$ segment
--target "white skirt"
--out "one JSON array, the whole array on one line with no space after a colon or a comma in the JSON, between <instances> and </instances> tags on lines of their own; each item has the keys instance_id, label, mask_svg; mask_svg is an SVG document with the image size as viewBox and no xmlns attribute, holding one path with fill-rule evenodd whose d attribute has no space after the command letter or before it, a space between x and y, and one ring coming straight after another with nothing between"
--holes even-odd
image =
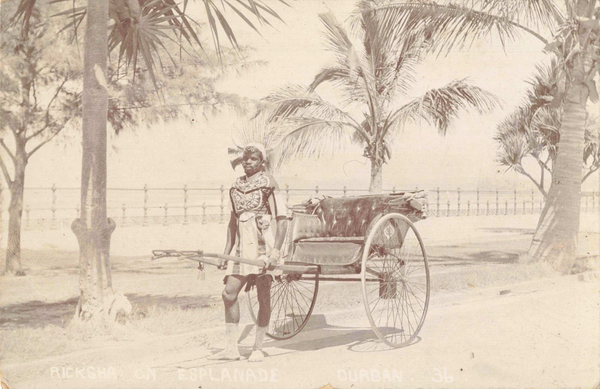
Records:
<instances>
[{"instance_id":1,"label":"white skirt","mask_svg":"<svg viewBox=\"0 0 600 389\"><path fill-rule=\"evenodd\" d=\"M266 214L260 215L250 212L243 212L238 219L238 235L236 249L236 256L247 259L262 259L267 260L267 257L274 246L277 226L271 215ZM244 276L252 274L281 274L281 271L263 271L262 267L242 263L229 260L227 270L227 275L240 275Z\"/></svg>"}]
</instances>

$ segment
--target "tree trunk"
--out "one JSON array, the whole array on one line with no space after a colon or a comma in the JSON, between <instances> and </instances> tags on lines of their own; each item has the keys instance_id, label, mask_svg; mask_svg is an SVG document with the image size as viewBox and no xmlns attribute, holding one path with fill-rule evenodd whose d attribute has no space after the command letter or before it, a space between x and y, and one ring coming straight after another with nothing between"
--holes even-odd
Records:
<instances>
[{"instance_id":1,"label":"tree trunk","mask_svg":"<svg viewBox=\"0 0 600 389\"><path fill-rule=\"evenodd\" d=\"M2 240L5 239L4 227L3 210L4 209L3 202L3 193L4 189L3 184L3 182L0 178L0 248L2 245ZM4 275L6 268L6 255L0 257L0 275Z\"/></svg>"},{"instance_id":2,"label":"tree trunk","mask_svg":"<svg viewBox=\"0 0 600 389\"><path fill-rule=\"evenodd\" d=\"M22 269L21 256L21 234L24 190L25 170L27 162L24 149L17 151L15 158L15 173L14 178L9 188L11 196L9 207L9 213L8 236L5 266L2 273L9 273L17 275L25 275Z\"/></svg>"},{"instance_id":3,"label":"tree trunk","mask_svg":"<svg viewBox=\"0 0 600 389\"><path fill-rule=\"evenodd\" d=\"M578 83L571 86L569 93L565 102L557 156L553 171L551 186L548 193L547 200L526 258L530 260L549 262L555 269L564 272L569 272L576 258L577 252L577 239L579 228L581 180L582 176L581 162L583 158L584 136L586 113L587 89L583 84Z\"/></svg>"},{"instance_id":4,"label":"tree trunk","mask_svg":"<svg viewBox=\"0 0 600 389\"><path fill-rule=\"evenodd\" d=\"M585 83L591 72L593 79L592 58L594 46L585 41L590 38L590 27L581 23L577 36L569 39L578 39L579 47L586 48L574 56L567 72L568 82L559 141L557 145L558 152L553 165L552 183L548 192L547 200L526 258L527 260L544 261L550 263L552 267L562 272L570 272L577 257L577 243L580 221L582 166L586 118L587 114L586 109L589 91ZM594 11L593 4L586 0L574 1L576 15L581 18L591 18Z\"/></svg>"},{"instance_id":5,"label":"tree trunk","mask_svg":"<svg viewBox=\"0 0 600 389\"><path fill-rule=\"evenodd\" d=\"M371 172L370 185L369 190L370 194L378 194L382 193L382 185L383 161L375 157L370 157L371 168Z\"/></svg>"},{"instance_id":6,"label":"tree trunk","mask_svg":"<svg viewBox=\"0 0 600 389\"><path fill-rule=\"evenodd\" d=\"M83 106L83 141L81 196L81 211L80 218L73 221L72 229L78 239L80 250L80 298L75 315L83 320L107 318L113 302L113 296L109 250L110 250L110 238L116 224L107 218L106 199L106 159L108 94L106 87L107 53L107 31L109 0L89 0L87 8L87 22L84 46L84 83L82 100Z\"/></svg>"}]
</instances>

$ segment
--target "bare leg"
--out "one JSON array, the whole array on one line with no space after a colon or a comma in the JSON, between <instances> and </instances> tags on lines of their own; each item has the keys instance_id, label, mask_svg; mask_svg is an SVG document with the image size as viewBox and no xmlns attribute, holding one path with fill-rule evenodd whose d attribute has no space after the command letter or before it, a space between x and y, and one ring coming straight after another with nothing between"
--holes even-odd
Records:
<instances>
[{"instance_id":1,"label":"bare leg","mask_svg":"<svg viewBox=\"0 0 600 389\"><path fill-rule=\"evenodd\" d=\"M262 350L262 346L268 327L271 313L270 300L270 290L272 282L272 277L269 275L263 275L258 277L256 283L257 291L257 295L259 303L259 308L257 321L256 338L252 353L249 358L249 362L261 362L264 358L264 354Z\"/></svg>"},{"instance_id":2,"label":"bare leg","mask_svg":"<svg viewBox=\"0 0 600 389\"><path fill-rule=\"evenodd\" d=\"M239 305L237 300L239 293L246 281L246 276L231 275L227 277L227 282L222 294L225 310L226 332L226 347L220 352L207 358L211 360L239 360L240 356L237 345L238 333L238 326L240 318Z\"/></svg>"},{"instance_id":3,"label":"bare leg","mask_svg":"<svg viewBox=\"0 0 600 389\"><path fill-rule=\"evenodd\" d=\"M235 275L231 275L227 277L227 282L222 294L225 310L225 319L226 323L239 323L240 319L240 313L238 300L238 296L240 292L247 280L245 276Z\"/></svg>"}]
</instances>

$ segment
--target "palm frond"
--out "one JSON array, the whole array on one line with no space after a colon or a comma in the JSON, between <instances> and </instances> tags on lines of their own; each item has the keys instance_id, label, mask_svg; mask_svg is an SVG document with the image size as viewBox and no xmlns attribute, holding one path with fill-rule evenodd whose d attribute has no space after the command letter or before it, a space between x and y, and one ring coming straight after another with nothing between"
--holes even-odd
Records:
<instances>
[{"instance_id":1,"label":"palm frond","mask_svg":"<svg viewBox=\"0 0 600 389\"><path fill-rule=\"evenodd\" d=\"M16 11L11 19L11 23L17 23L21 22L24 26L28 25L33 14L36 6L37 0L20 0L19 4Z\"/></svg>"},{"instance_id":2,"label":"palm frond","mask_svg":"<svg viewBox=\"0 0 600 389\"><path fill-rule=\"evenodd\" d=\"M277 133L274 137L280 141L274 151L275 169L294 158L303 157L319 157L333 154L346 146L347 142L356 142L357 138L361 139L363 144L368 141L368 136L356 121L347 113L330 103L322 99L317 93L299 85L289 85L269 95L265 100L265 104L259 114L264 114L268 123L275 128Z\"/></svg>"},{"instance_id":3,"label":"palm frond","mask_svg":"<svg viewBox=\"0 0 600 389\"><path fill-rule=\"evenodd\" d=\"M270 94L265 100L268 104L262 109L269 112L269 121L274 121L283 122L287 120L296 120L300 118L309 118L312 120L318 120L326 122L343 122L357 131L366 137L360 125L346 112L321 98L317 93L299 85L288 85Z\"/></svg>"},{"instance_id":4,"label":"palm frond","mask_svg":"<svg viewBox=\"0 0 600 389\"><path fill-rule=\"evenodd\" d=\"M557 152L557 145L560 138L560 129L562 121L562 108L563 98L558 91L558 84L562 76L562 71L557 61L554 59L548 64L537 66L537 70L529 82L531 86L527 92L525 101L512 113L498 125L495 139L501 146L512 136L518 135L527 141L529 152L533 157L538 159L542 153L546 153L553 160Z\"/></svg>"},{"instance_id":5,"label":"palm frond","mask_svg":"<svg viewBox=\"0 0 600 389\"><path fill-rule=\"evenodd\" d=\"M160 90L155 73L156 67L156 59L161 59L158 51L162 48L167 53L161 40L169 37L162 31L179 29L170 22L180 17L174 13L177 5L168 5L162 1L151 1L146 3L139 9L139 14L135 14L138 10L130 9L125 13L112 10L113 17L117 18L115 25L109 36L109 50L111 51L119 47L119 61L124 60L127 68L133 67L135 77L138 58L141 57L156 89Z\"/></svg>"},{"instance_id":6,"label":"palm frond","mask_svg":"<svg viewBox=\"0 0 600 389\"><path fill-rule=\"evenodd\" d=\"M157 65L162 61L159 51L164 50L164 40L182 38L192 47L196 46L204 50L197 30L201 25L189 16L187 10L188 0L181 2L174 0L116 0L110 2L109 16L115 20L115 25L109 36L109 47L111 51L119 47L120 56L128 66L133 66L135 76L137 61L141 58L157 90L159 89L156 76ZM203 0L208 23L219 60L222 60L221 33L234 49L239 50L238 42L233 28L225 14L226 9L231 10L246 24L257 32L258 28L252 23L251 18L255 18L259 23L269 25L272 19L282 20L276 11L261 0ZM75 34L86 13L86 8L73 6L53 16L65 16L69 19L62 30L73 28ZM15 22L28 23L35 8L37 0L21 0L12 19ZM49 4L60 3L68 3L72 6L73 0L50 0ZM289 5L283 0L276 0L285 5Z\"/></svg>"},{"instance_id":7,"label":"palm frond","mask_svg":"<svg viewBox=\"0 0 600 389\"><path fill-rule=\"evenodd\" d=\"M344 28L338 23L333 14L329 12L318 15L325 28L325 40L327 49L331 51L336 57L340 63L344 63L347 61L349 52L354 48L352 42Z\"/></svg>"},{"instance_id":8,"label":"palm frond","mask_svg":"<svg viewBox=\"0 0 600 389\"><path fill-rule=\"evenodd\" d=\"M540 64L536 65L536 71L532 77L528 82L531 86L527 92L527 102L534 110L540 107L551 105L554 107L562 106L563 100L565 95L561 89L560 83L565 78L565 71L555 57L553 56L549 64Z\"/></svg>"},{"instance_id":9,"label":"palm frond","mask_svg":"<svg viewBox=\"0 0 600 389\"><path fill-rule=\"evenodd\" d=\"M342 25L338 23L334 16L330 13L326 13L319 16L325 28L325 36L326 46L329 51L333 52L337 63L333 68L338 69L337 73L336 84L342 87L342 91L345 95L345 103L349 103L354 101L367 102L369 98L369 94L374 95L376 88L374 71L366 54L364 43L357 39L350 39L355 37L351 37ZM326 78L320 78L317 76L311 85L312 90L317 88L320 83L329 80Z\"/></svg>"},{"instance_id":10,"label":"palm frond","mask_svg":"<svg viewBox=\"0 0 600 389\"><path fill-rule=\"evenodd\" d=\"M270 122L266 113L262 113L249 120L244 120L234 127L233 138L234 147L229 148L228 153L235 157L232 161L232 167L235 168L240 163L245 145L255 142L263 144L267 152L266 169L271 172L282 164L279 162L280 154L274 150L279 144L283 135L279 129L276 122Z\"/></svg>"},{"instance_id":11,"label":"palm frond","mask_svg":"<svg viewBox=\"0 0 600 389\"><path fill-rule=\"evenodd\" d=\"M482 114L490 112L500 105L499 99L494 95L480 88L467 83L465 79L454 81L441 88L429 90L425 95L410 102L399 109L392 114L388 123L388 129L397 128L399 124L403 124L408 121L414 121L423 120L436 127L441 135L445 135L446 131L462 110L475 109L478 113Z\"/></svg>"},{"instance_id":12,"label":"palm frond","mask_svg":"<svg viewBox=\"0 0 600 389\"><path fill-rule=\"evenodd\" d=\"M347 122L339 121L332 121L306 116L302 116L287 119L278 123L278 130L280 133L281 139L278 145L274 150L274 159L276 162L275 168L277 169L283 164L293 159L302 158L320 158L324 156L332 156L347 146L347 144L353 141L353 135L356 134L355 128Z\"/></svg>"},{"instance_id":13,"label":"palm frond","mask_svg":"<svg viewBox=\"0 0 600 389\"><path fill-rule=\"evenodd\" d=\"M349 76L347 68L341 67L332 67L323 69L316 75L313 81L308 88L309 91L313 91L320 85L325 82L330 82L335 85L343 85L347 83Z\"/></svg>"},{"instance_id":14,"label":"palm frond","mask_svg":"<svg viewBox=\"0 0 600 389\"><path fill-rule=\"evenodd\" d=\"M522 160L529 154L529 149L527 141L523 135L518 133L512 133L510 134L505 134L496 156L496 161L505 166L518 172L523 171Z\"/></svg>"},{"instance_id":15,"label":"palm frond","mask_svg":"<svg viewBox=\"0 0 600 389\"><path fill-rule=\"evenodd\" d=\"M551 0L523 0L512 2L508 2L504 0L479 0L480 6L483 11L501 16L527 27L532 28L548 27L552 28L562 23L566 17L562 10L557 6L555 1Z\"/></svg>"},{"instance_id":16,"label":"palm frond","mask_svg":"<svg viewBox=\"0 0 600 389\"><path fill-rule=\"evenodd\" d=\"M533 20L553 28L556 24L555 19L559 13L556 7L551 0L529 0L510 2L503 0L480 0L476 1L435 3L395 3L365 6L361 13L371 13L374 18L378 19L381 30L381 36L389 35L399 37L408 37L412 36L421 37L430 44L430 50L436 52L449 51L456 47L460 48L478 39L488 36L497 36L504 45L508 40L513 40L522 32L527 32L547 44L547 39L527 26Z\"/></svg>"},{"instance_id":17,"label":"palm frond","mask_svg":"<svg viewBox=\"0 0 600 389\"><path fill-rule=\"evenodd\" d=\"M527 133L531 130L529 128L533 114L529 105L518 107L518 108L498 124L495 140L500 140L515 133Z\"/></svg>"},{"instance_id":18,"label":"palm frond","mask_svg":"<svg viewBox=\"0 0 600 389\"><path fill-rule=\"evenodd\" d=\"M560 136L560 130L562 123L562 110L553 108L548 105L547 106L541 107L532 112L531 120L529 126L532 132L536 138L540 138L539 142L544 146L550 148L555 148L559 142Z\"/></svg>"},{"instance_id":19,"label":"palm frond","mask_svg":"<svg viewBox=\"0 0 600 389\"><path fill-rule=\"evenodd\" d=\"M407 35L396 34L393 26L386 24L384 20L380 20L374 13L364 12L361 18L361 33L367 56L373 65L374 77L377 83L376 88L377 93L385 99L391 98L396 90L405 94L414 83L414 67L419 62L425 42L424 37L417 34Z\"/></svg>"}]
</instances>

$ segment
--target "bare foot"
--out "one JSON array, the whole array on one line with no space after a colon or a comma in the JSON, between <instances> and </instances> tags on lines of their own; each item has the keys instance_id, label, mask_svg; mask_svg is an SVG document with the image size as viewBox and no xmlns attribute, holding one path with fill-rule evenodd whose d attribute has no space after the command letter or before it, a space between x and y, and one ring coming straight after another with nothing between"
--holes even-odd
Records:
<instances>
[{"instance_id":1,"label":"bare foot","mask_svg":"<svg viewBox=\"0 0 600 389\"><path fill-rule=\"evenodd\" d=\"M233 350L225 349L220 352L216 354L208 356L207 359L210 360L238 360L242 359L237 349Z\"/></svg>"},{"instance_id":2,"label":"bare foot","mask_svg":"<svg viewBox=\"0 0 600 389\"><path fill-rule=\"evenodd\" d=\"M251 362L262 362L264 359L264 353L260 350L253 350L252 354L249 356L248 361Z\"/></svg>"}]
</instances>

